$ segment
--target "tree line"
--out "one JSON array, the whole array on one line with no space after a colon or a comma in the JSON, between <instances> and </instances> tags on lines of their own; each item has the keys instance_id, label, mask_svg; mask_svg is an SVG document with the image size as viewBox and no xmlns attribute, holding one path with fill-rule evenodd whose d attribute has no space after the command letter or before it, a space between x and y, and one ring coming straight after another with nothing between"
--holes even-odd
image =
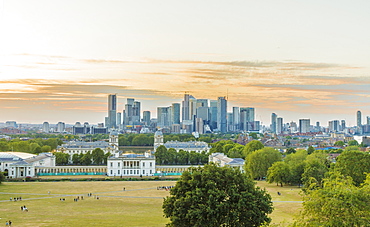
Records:
<instances>
[{"instance_id":1,"label":"tree line","mask_svg":"<svg viewBox=\"0 0 370 227\"><path fill-rule=\"evenodd\" d=\"M71 157L68 153L56 152L54 154L56 158L56 165L66 165L70 164L77 165L92 165L90 164L97 165L103 165L107 164L107 161L108 157L112 154L109 152L105 154L104 155L104 151L100 148L96 148L91 152L89 151L85 154L80 153L80 154L75 153Z\"/></svg>"},{"instance_id":2,"label":"tree line","mask_svg":"<svg viewBox=\"0 0 370 227\"><path fill-rule=\"evenodd\" d=\"M189 165L187 164L196 165L202 165L208 163L208 159L209 153L204 151L200 153L193 151L188 152L190 151L179 150L179 152L178 152L173 148L171 148L167 149L163 144L156 149L155 156L156 160L156 164L161 165Z\"/></svg>"},{"instance_id":3,"label":"tree line","mask_svg":"<svg viewBox=\"0 0 370 227\"><path fill-rule=\"evenodd\" d=\"M0 142L0 151L6 151L23 152L35 154L38 154L44 152L51 152L51 151L56 149L58 145L60 145L63 143L61 139L55 138L44 139L40 138L32 139L24 141L18 138L8 141L5 139L1 139Z\"/></svg>"}]
</instances>

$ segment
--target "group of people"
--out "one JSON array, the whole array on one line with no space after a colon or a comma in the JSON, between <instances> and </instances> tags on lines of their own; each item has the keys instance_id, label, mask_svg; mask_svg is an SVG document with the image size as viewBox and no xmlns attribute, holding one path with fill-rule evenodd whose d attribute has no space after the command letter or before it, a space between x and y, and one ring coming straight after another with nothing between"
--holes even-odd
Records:
<instances>
[{"instance_id":1,"label":"group of people","mask_svg":"<svg viewBox=\"0 0 370 227\"><path fill-rule=\"evenodd\" d=\"M21 206L21 211L25 211L28 212L28 208L24 205L25 206Z\"/></svg>"},{"instance_id":2,"label":"group of people","mask_svg":"<svg viewBox=\"0 0 370 227\"><path fill-rule=\"evenodd\" d=\"M156 190L166 190L167 191L173 188L175 186L160 186L156 188L158 189Z\"/></svg>"},{"instance_id":3,"label":"group of people","mask_svg":"<svg viewBox=\"0 0 370 227\"><path fill-rule=\"evenodd\" d=\"M8 221L6 221L6 226L11 226L12 225L12 221L10 220Z\"/></svg>"},{"instance_id":4,"label":"group of people","mask_svg":"<svg viewBox=\"0 0 370 227\"><path fill-rule=\"evenodd\" d=\"M83 200L83 196L79 197L81 196L76 196L78 197L74 198L74 202L78 202L80 199Z\"/></svg>"},{"instance_id":5,"label":"group of people","mask_svg":"<svg viewBox=\"0 0 370 227\"><path fill-rule=\"evenodd\" d=\"M14 202L18 201L22 201L22 197L20 197L14 198L10 197L10 201L16 201Z\"/></svg>"}]
</instances>

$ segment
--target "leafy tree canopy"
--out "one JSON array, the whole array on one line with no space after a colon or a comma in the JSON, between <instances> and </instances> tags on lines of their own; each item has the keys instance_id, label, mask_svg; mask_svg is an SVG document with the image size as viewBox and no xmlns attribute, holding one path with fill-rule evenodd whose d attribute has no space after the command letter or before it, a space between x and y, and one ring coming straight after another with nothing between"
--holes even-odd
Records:
<instances>
[{"instance_id":1,"label":"leafy tree canopy","mask_svg":"<svg viewBox=\"0 0 370 227\"><path fill-rule=\"evenodd\" d=\"M175 186L170 192L170 196L165 198L163 205L163 209L165 217L170 218L170 223L166 226L187 227L192 226L196 227L205 226L260 226L265 223L269 223L270 219L267 215L272 212L272 204L270 195L265 191L255 186L255 183L239 170L229 167L218 167L215 165L206 165L202 168L192 168L188 171L184 172L180 179Z\"/></svg>"}]
</instances>

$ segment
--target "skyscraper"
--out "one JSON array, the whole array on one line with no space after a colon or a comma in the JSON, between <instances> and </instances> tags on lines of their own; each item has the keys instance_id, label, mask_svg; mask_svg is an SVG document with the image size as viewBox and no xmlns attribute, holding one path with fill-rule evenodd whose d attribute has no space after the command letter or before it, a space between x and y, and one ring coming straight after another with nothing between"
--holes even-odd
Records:
<instances>
[{"instance_id":1,"label":"skyscraper","mask_svg":"<svg viewBox=\"0 0 370 227\"><path fill-rule=\"evenodd\" d=\"M135 101L135 99L131 98L127 98L127 102L126 102L124 111L123 112L123 123L125 126L132 125L136 125L140 124L141 116L141 104L139 101Z\"/></svg>"},{"instance_id":2,"label":"skyscraper","mask_svg":"<svg viewBox=\"0 0 370 227\"><path fill-rule=\"evenodd\" d=\"M362 116L361 111L357 111L357 127L361 127L362 123Z\"/></svg>"},{"instance_id":3,"label":"skyscraper","mask_svg":"<svg viewBox=\"0 0 370 227\"><path fill-rule=\"evenodd\" d=\"M105 127L110 128L116 128L116 123L117 125L116 119L117 115L116 110L116 104L117 106L116 99L116 94L110 94L108 97L108 125Z\"/></svg>"},{"instance_id":4,"label":"skyscraper","mask_svg":"<svg viewBox=\"0 0 370 227\"><path fill-rule=\"evenodd\" d=\"M276 134L278 134L278 135L282 133L283 129L283 119L282 117L278 117L277 120L276 130Z\"/></svg>"},{"instance_id":5,"label":"skyscraper","mask_svg":"<svg viewBox=\"0 0 370 227\"><path fill-rule=\"evenodd\" d=\"M253 130L253 126L252 128L253 123L255 120L255 112L253 107L241 107L240 110L240 121L241 129L245 131L248 131Z\"/></svg>"},{"instance_id":6,"label":"skyscraper","mask_svg":"<svg viewBox=\"0 0 370 227\"><path fill-rule=\"evenodd\" d=\"M215 130L217 127L217 116L218 110L217 112L218 101L216 100L210 100L210 125L212 130Z\"/></svg>"},{"instance_id":7,"label":"skyscraper","mask_svg":"<svg viewBox=\"0 0 370 227\"><path fill-rule=\"evenodd\" d=\"M157 107L157 126L162 128L170 126L170 121L169 123L170 118L169 113L170 112L169 109L171 108L167 107Z\"/></svg>"},{"instance_id":8,"label":"skyscraper","mask_svg":"<svg viewBox=\"0 0 370 227\"><path fill-rule=\"evenodd\" d=\"M310 119L299 119L299 132L301 133L305 133L310 132Z\"/></svg>"},{"instance_id":9,"label":"skyscraper","mask_svg":"<svg viewBox=\"0 0 370 227\"><path fill-rule=\"evenodd\" d=\"M273 113L272 112L271 119L271 130L273 133L277 133L277 114Z\"/></svg>"},{"instance_id":10,"label":"skyscraper","mask_svg":"<svg viewBox=\"0 0 370 227\"><path fill-rule=\"evenodd\" d=\"M217 127L220 132L225 133L227 130L227 102L226 97L218 97L217 114Z\"/></svg>"},{"instance_id":11,"label":"skyscraper","mask_svg":"<svg viewBox=\"0 0 370 227\"><path fill-rule=\"evenodd\" d=\"M50 131L50 127L48 122L44 122L43 125L43 130L41 130L45 133L49 133Z\"/></svg>"},{"instance_id":12,"label":"skyscraper","mask_svg":"<svg viewBox=\"0 0 370 227\"><path fill-rule=\"evenodd\" d=\"M180 103L173 103L171 107L171 125L174 124L180 124Z\"/></svg>"},{"instance_id":13,"label":"skyscraper","mask_svg":"<svg viewBox=\"0 0 370 227\"><path fill-rule=\"evenodd\" d=\"M144 111L143 114L143 121L146 126L149 126L150 124L151 112L149 111Z\"/></svg>"},{"instance_id":14,"label":"skyscraper","mask_svg":"<svg viewBox=\"0 0 370 227\"><path fill-rule=\"evenodd\" d=\"M233 107L233 125L234 131L239 131L240 127L240 111L239 107Z\"/></svg>"},{"instance_id":15,"label":"skyscraper","mask_svg":"<svg viewBox=\"0 0 370 227\"><path fill-rule=\"evenodd\" d=\"M185 93L184 98L184 100L182 102L182 121L186 120L190 120L189 115L189 94Z\"/></svg>"}]
</instances>

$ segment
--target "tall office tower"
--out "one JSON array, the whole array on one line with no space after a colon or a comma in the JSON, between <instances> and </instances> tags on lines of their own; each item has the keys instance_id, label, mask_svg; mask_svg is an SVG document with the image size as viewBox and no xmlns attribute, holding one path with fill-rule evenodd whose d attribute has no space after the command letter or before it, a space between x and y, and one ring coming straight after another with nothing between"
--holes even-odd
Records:
<instances>
[{"instance_id":1,"label":"tall office tower","mask_svg":"<svg viewBox=\"0 0 370 227\"><path fill-rule=\"evenodd\" d=\"M272 113L271 118L271 131L275 133L277 132L277 115L274 113Z\"/></svg>"},{"instance_id":2,"label":"tall office tower","mask_svg":"<svg viewBox=\"0 0 370 227\"><path fill-rule=\"evenodd\" d=\"M205 121L207 125L210 118L209 107L198 107L197 110L196 114L196 118L202 118L204 122Z\"/></svg>"},{"instance_id":3,"label":"tall office tower","mask_svg":"<svg viewBox=\"0 0 370 227\"><path fill-rule=\"evenodd\" d=\"M50 126L48 122L44 122L43 124L42 131L45 133L49 133L50 131Z\"/></svg>"},{"instance_id":4,"label":"tall office tower","mask_svg":"<svg viewBox=\"0 0 370 227\"><path fill-rule=\"evenodd\" d=\"M235 131L233 116L233 113L227 113L227 130L230 131Z\"/></svg>"},{"instance_id":5,"label":"tall office tower","mask_svg":"<svg viewBox=\"0 0 370 227\"><path fill-rule=\"evenodd\" d=\"M174 124L180 124L180 103L173 103L171 107L171 125Z\"/></svg>"},{"instance_id":6,"label":"tall office tower","mask_svg":"<svg viewBox=\"0 0 370 227\"><path fill-rule=\"evenodd\" d=\"M340 131L340 127L339 120L332 120L334 121L329 121L329 132L336 132Z\"/></svg>"},{"instance_id":7,"label":"tall office tower","mask_svg":"<svg viewBox=\"0 0 370 227\"><path fill-rule=\"evenodd\" d=\"M150 111L143 111L143 121L146 126L149 126L150 124L151 115Z\"/></svg>"},{"instance_id":8,"label":"tall office tower","mask_svg":"<svg viewBox=\"0 0 370 227\"><path fill-rule=\"evenodd\" d=\"M234 131L239 131L240 129L240 111L239 107L235 107L231 108L233 109L232 115L233 113L233 119Z\"/></svg>"},{"instance_id":9,"label":"tall office tower","mask_svg":"<svg viewBox=\"0 0 370 227\"><path fill-rule=\"evenodd\" d=\"M277 120L276 130L276 134L278 134L278 135L282 133L283 131L283 119L282 117L278 117Z\"/></svg>"},{"instance_id":10,"label":"tall office tower","mask_svg":"<svg viewBox=\"0 0 370 227\"><path fill-rule=\"evenodd\" d=\"M370 116L367 116L367 125L370 125Z\"/></svg>"},{"instance_id":11,"label":"tall office tower","mask_svg":"<svg viewBox=\"0 0 370 227\"><path fill-rule=\"evenodd\" d=\"M310 119L299 119L299 132L301 133L305 133L310 132Z\"/></svg>"},{"instance_id":12,"label":"tall office tower","mask_svg":"<svg viewBox=\"0 0 370 227\"><path fill-rule=\"evenodd\" d=\"M189 99L189 116L190 120L194 121L194 120L196 116L197 100L197 99L192 96L190 96Z\"/></svg>"},{"instance_id":13,"label":"tall office tower","mask_svg":"<svg viewBox=\"0 0 370 227\"><path fill-rule=\"evenodd\" d=\"M195 130L195 131L199 133L200 134L204 134L204 122L202 118L196 118L195 127L196 125Z\"/></svg>"},{"instance_id":14,"label":"tall office tower","mask_svg":"<svg viewBox=\"0 0 370 227\"><path fill-rule=\"evenodd\" d=\"M290 133L296 133L298 130L297 123L292 121L291 123L290 121Z\"/></svg>"},{"instance_id":15,"label":"tall office tower","mask_svg":"<svg viewBox=\"0 0 370 227\"><path fill-rule=\"evenodd\" d=\"M208 103L208 99L197 99L196 102L196 107L209 107Z\"/></svg>"},{"instance_id":16,"label":"tall office tower","mask_svg":"<svg viewBox=\"0 0 370 227\"><path fill-rule=\"evenodd\" d=\"M253 107L241 107L240 110L240 121L241 129L245 131L247 131L254 130L253 125L254 120L255 122L255 112Z\"/></svg>"},{"instance_id":17,"label":"tall office tower","mask_svg":"<svg viewBox=\"0 0 370 227\"><path fill-rule=\"evenodd\" d=\"M357 127L361 127L362 123L362 116L361 111L357 111Z\"/></svg>"},{"instance_id":18,"label":"tall office tower","mask_svg":"<svg viewBox=\"0 0 370 227\"><path fill-rule=\"evenodd\" d=\"M117 114L116 121L117 125L121 125L122 123L122 113L118 112Z\"/></svg>"},{"instance_id":19,"label":"tall office tower","mask_svg":"<svg viewBox=\"0 0 370 227\"><path fill-rule=\"evenodd\" d=\"M210 126L212 130L216 129L217 127L217 107L218 103L217 100L210 100Z\"/></svg>"},{"instance_id":20,"label":"tall office tower","mask_svg":"<svg viewBox=\"0 0 370 227\"><path fill-rule=\"evenodd\" d=\"M346 128L346 124L345 120L341 120L341 131L344 131Z\"/></svg>"},{"instance_id":21,"label":"tall office tower","mask_svg":"<svg viewBox=\"0 0 370 227\"><path fill-rule=\"evenodd\" d=\"M57 132L61 133L64 132L65 128L65 123L63 122L58 122L57 127Z\"/></svg>"},{"instance_id":22,"label":"tall office tower","mask_svg":"<svg viewBox=\"0 0 370 227\"><path fill-rule=\"evenodd\" d=\"M226 97L218 97L217 114L217 129L221 132L223 133L227 132L227 102Z\"/></svg>"},{"instance_id":23,"label":"tall office tower","mask_svg":"<svg viewBox=\"0 0 370 227\"><path fill-rule=\"evenodd\" d=\"M167 107L157 107L157 126L161 128L170 126L170 124L169 119L170 121L169 110L171 108Z\"/></svg>"},{"instance_id":24,"label":"tall office tower","mask_svg":"<svg viewBox=\"0 0 370 227\"><path fill-rule=\"evenodd\" d=\"M132 108L132 121L134 125L136 125L140 124L141 114L140 115L141 111L141 103L138 101L134 101Z\"/></svg>"},{"instance_id":25,"label":"tall office tower","mask_svg":"<svg viewBox=\"0 0 370 227\"><path fill-rule=\"evenodd\" d=\"M88 122L84 122L84 134L89 134L90 132L90 126Z\"/></svg>"},{"instance_id":26,"label":"tall office tower","mask_svg":"<svg viewBox=\"0 0 370 227\"><path fill-rule=\"evenodd\" d=\"M184 100L182 102L182 121L186 120L190 120L189 115L189 94L185 93L184 98Z\"/></svg>"},{"instance_id":27,"label":"tall office tower","mask_svg":"<svg viewBox=\"0 0 370 227\"><path fill-rule=\"evenodd\" d=\"M116 109L117 104L116 101L116 94L110 94L108 97L108 125L105 125L109 128L116 128L116 123L117 125L116 118L117 114Z\"/></svg>"}]
</instances>

